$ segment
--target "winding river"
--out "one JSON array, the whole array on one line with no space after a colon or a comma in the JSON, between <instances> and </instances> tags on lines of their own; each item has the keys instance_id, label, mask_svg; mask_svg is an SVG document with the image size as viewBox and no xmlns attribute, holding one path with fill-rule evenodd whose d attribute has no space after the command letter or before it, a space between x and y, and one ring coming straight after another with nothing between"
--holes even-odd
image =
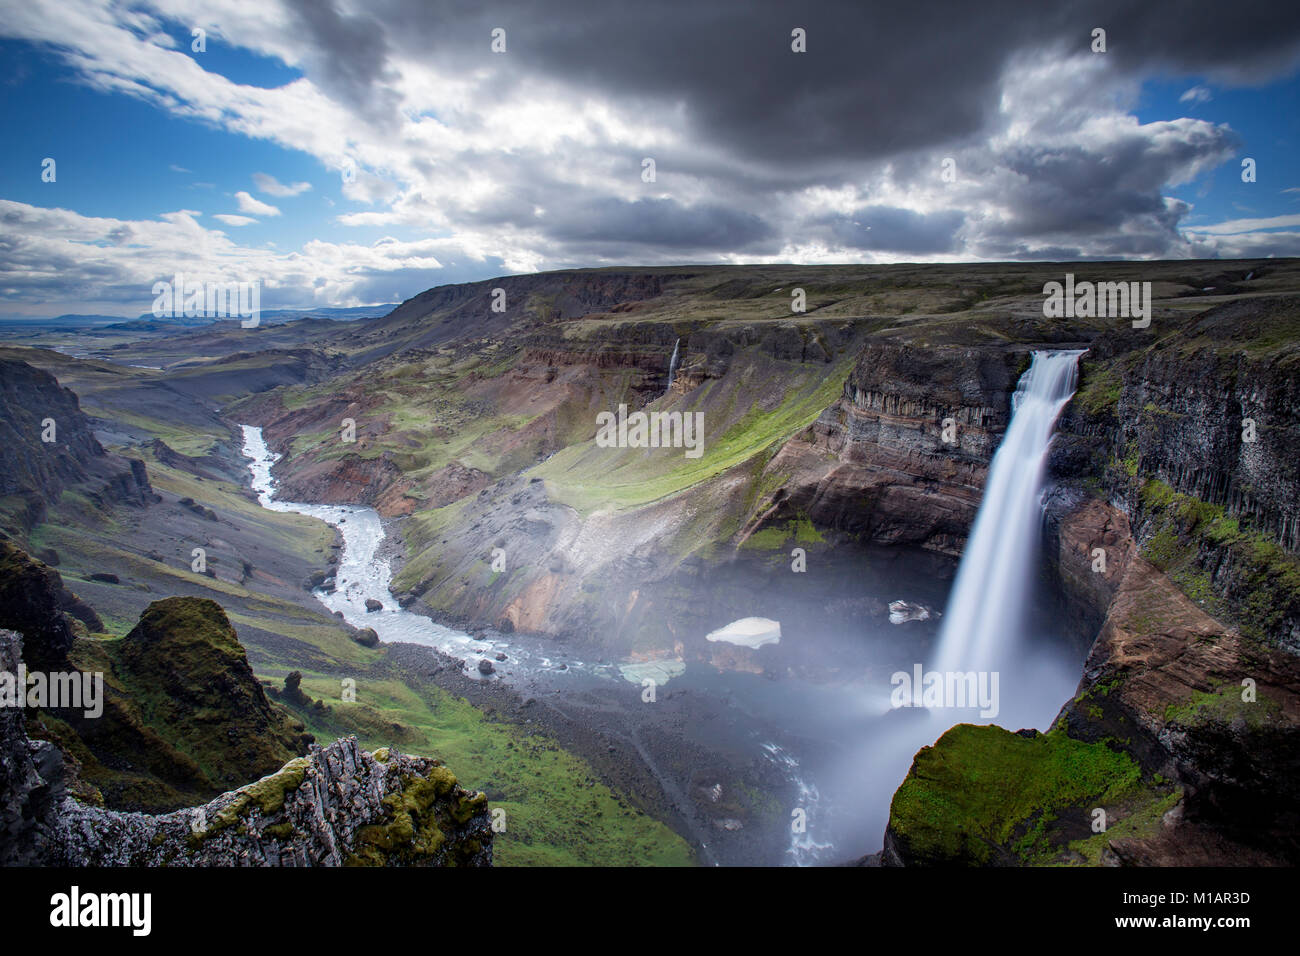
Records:
<instances>
[{"instance_id":1,"label":"winding river","mask_svg":"<svg viewBox=\"0 0 1300 956\"><path fill-rule=\"evenodd\" d=\"M560 677L594 673L613 678L615 669L607 665L593 665L567 656L558 659L522 637L516 640L479 638L436 623L427 617L400 608L389 589L393 573L390 560L381 553L386 535L381 517L374 509L364 506L297 503L277 500L271 469L280 456L270 451L259 427L243 425L243 453L251 462L252 486L262 506L272 511L305 514L334 526L342 536L343 546L333 588L316 588L313 595L332 612L340 613L350 626L373 628L382 642L403 642L431 647L454 658L465 659L465 675L479 679L476 661L483 658L495 661L497 655L504 652L507 662L495 664L502 672L516 678ZM368 611L367 601L379 601L383 610Z\"/></svg>"},{"instance_id":2,"label":"winding river","mask_svg":"<svg viewBox=\"0 0 1300 956\"><path fill-rule=\"evenodd\" d=\"M242 425L243 448L259 503L270 511L299 513L322 520L339 530L343 543L333 588L319 587L312 593L324 606L353 626L373 628L382 642L404 642L427 646L463 662L462 671L468 678L483 679L476 662L484 658L494 661L496 676L520 690L537 693L626 686L627 680L638 685L644 664L592 663L558 653L544 641L521 634L483 639L436 623L425 616L400 608L388 589L394 572L382 549L386 534L380 515L366 506L312 504L277 500L271 469L280 457L269 449L259 427ZM706 665L679 665L663 676L683 687L728 702L727 742L771 763L789 783L806 815L807 827L791 833L785 852L786 862L801 866L827 861L835 843L829 838L828 802L789 748L773 741L772 726L799 726L799 716L825 712L811 706L819 694L814 688L788 683L785 693L774 693L775 685L753 675L722 672ZM367 600L381 602L383 610L367 610ZM812 733L822 737L825 726ZM783 719L774 720L773 707Z\"/></svg>"}]
</instances>

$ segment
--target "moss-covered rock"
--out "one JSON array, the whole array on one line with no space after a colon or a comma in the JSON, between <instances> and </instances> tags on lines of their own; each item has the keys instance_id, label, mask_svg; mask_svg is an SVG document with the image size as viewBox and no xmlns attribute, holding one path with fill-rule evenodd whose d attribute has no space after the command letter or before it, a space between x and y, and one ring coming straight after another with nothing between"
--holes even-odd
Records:
<instances>
[{"instance_id":1,"label":"moss-covered rock","mask_svg":"<svg viewBox=\"0 0 1300 956\"><path fill-rule=\"evenodd\" d=\"M178 597L154 602L145 611L136 627L114 648L120 679L146 722L181 752L191 757L217 789L270 772L305 749L310 740L301 723L268 700L223 609L215 602L204 598Z\"/></svg>"},{"instance_id":2,"label":"moss-covered rock","mask_svg":"<svg viewBox=\"0 0 1300 956\"><path fill-rule=\"evenodd\" d=\"M1089 836L1095 809L1102 809L1111 820L1126 818L1137 808L1168 797L1173 790L1145 782L1135 760L1103 743L1086 743L1070 738L1060 729L1027 737L995 726L963 725L951 728L931 747L922 748L892 802L885 849L895 862L910 865L1012 865L1053 862L1081 862L1069 843Z\"/></svg>"}]
</instances>

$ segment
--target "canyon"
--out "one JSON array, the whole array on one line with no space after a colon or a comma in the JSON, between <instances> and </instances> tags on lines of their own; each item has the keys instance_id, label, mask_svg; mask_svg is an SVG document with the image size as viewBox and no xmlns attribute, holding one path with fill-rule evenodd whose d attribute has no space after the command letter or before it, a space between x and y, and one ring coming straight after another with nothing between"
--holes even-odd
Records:
<instances>
[{"instance_id":1,"label":"canyon","mask_svg":"<svg viewBox=\"0 0 1300 956\"><path fill-rule=\"evenodd\" d=\"M282 500L375 508L390 538L394 604L487 643L515 636L576 660L686 668L658 692L685 694L667 707L721 708L728 726L694 771L642 752L667 796L636 798L695 845L742 862L742 841L784 841L791 783L745 767L737 712L773 695L823 691L828 715L850 700L888 699L890 674L928 658L1021 378L1035 350L1080 350L1078 390L1061 415L1048 462L1037 619L1080 668L1078 688L1036 729L962 724L879 765L899 768L877 800L882 825L836 841L842 858L899 865L1293 863L1297 857L1296 729L1300 635L1300 466L1296 461L1300 269L1289 259L1234 263L1091 263L1086 273L1097 280L1151 283L1150 326L1101 317L1048 318L1041 289L1079 264L855 267L769 266L584 270L434 288L380 318L327 330L202 330L206 359L169 363L177 337L134 342L79 361L32 349L5 349L14 380L48 367L96 411L73 465L44 466L24 428L11 441L24 484L6 490L6 531L30 551L52 546L76 564L71 544L42 530L42 509L68 506L62 488L98 483L108 507L149 527L151 511L190 498L251 537L230 555L268 546L245 487L236 422L256 425L281 458L272 471ZM315 532L316 556L285 541L234 576L218 562L225 601L252 602L263 586L302 611L240 609L251 657L284 668L291 616L332 649L355 628L310 605L300 581L328 573L332 536ZM598 415L617 409L704 416L702 452L601 446ZM780 621L781 641L753 648L706 637L750 616ZM574 736L599 777L654 788ZM882 747L912 738L885 705L870 736ZM80 579L119 618L144 599ZM496 677L467 690L454 660L439 677L485 707ZM571 691L573 707L599 710L615 691L598 684ZM292 654L316 670L317 694L337 673L304 644ZM900 598L935 610L891 625L889 603ZM808 312L790 314L788 288L806 289ZM157 581L159 571L132 563L133 582ZM507 289L507 311L490 310L491 289ZM1099 806L1112 823L1100 834L1087 825ZM176 399L166 412L147 394L161 387ZM201 516L186 512L195 540L208 537ZM356 442L340 441L342 419L356 422ZM276 335L276 349L254 348L261 334ZM804 764L830 766L814 746ZM123 373L122 362L165 367ZM691 728L710 723L686 709Z\"/></svg>"}]
</instances>

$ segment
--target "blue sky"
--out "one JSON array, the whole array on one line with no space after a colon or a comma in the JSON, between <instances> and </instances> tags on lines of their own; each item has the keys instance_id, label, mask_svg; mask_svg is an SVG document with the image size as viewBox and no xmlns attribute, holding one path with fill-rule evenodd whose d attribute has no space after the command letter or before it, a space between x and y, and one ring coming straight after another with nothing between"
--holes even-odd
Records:
<instances>
[{"instance_id":1,"label":"blue sky","mask_svg":"<svg viewBox=\"0 0 1300 956\"><path fill-rule=\"evenodd\" d=\"M1170 187L1167 193L1195 205L1184 224L1193 226L1251 217L1267 217L1300 214L1300 190L1287 194L1284 189L1300 187L1300 166L1295 158L1300 147L1300 76L1293 76L1258 88L1217 88L1203 78L1153 79L1143 83L1140 101L1134 113L1143 123L1179 116L1189 116L1228 126L1239 136L1242 144L1236 161L1224 163L1193 183ZM1244 183L1241 178L1240 157L1256 159L1256 183ZM1204 92L1182 99L1190 90Z\"/></svg>"},{"instance_id":2,"label":"blue sky","mask_svg":"<svg viewBox=\"0 0 1300 956\"><path fill-rule=\"evenodd\" d=\"M1288 12L1260 18L1243 2L1232 21L1203 19L1192 2L1165 11L1069 2L1038 18L982 16L959 5L939 21L918 6L883 21L855 4L815 3L799 11L761 0L739 21L715 0L588 7L558 0L547 16L525 2L442 16L443 6L409 2L168 0L116 3L0 0L0 109L8 135L0 149L0 317L92 312L132 316L148 310L152 283L173 273L260 281L264 308L361 305L401 300L433 285L549 268L693 262L872 262L1022 259L1236 257L1300 254L1300 22ZM1099 18L1109 25L1113 53L1089 51L1089 29ZM789 50L791 16L808 26L808 53ZM509 50L490 49L493 24L509 23ZM1240 159L1257 160L1257 182L1242 183ZM205 51L191 50L191 26L207 30ZM57 160L57 181L41 181L43 158ZM956 182L938 176L944 158L956 161ZM656 158L657 178L642 177L643 158Z\"/></svg>"}]
</instances>

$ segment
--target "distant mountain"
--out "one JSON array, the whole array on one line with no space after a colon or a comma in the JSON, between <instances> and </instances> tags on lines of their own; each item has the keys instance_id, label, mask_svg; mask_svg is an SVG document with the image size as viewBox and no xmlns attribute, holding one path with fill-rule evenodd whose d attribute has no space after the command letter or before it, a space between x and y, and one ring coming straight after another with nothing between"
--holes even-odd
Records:
<instances>
[{"instance_id":1,"label":"distant mountain","mask_svg":"<svg viewBox=\"0 0 1300 956\"><path fill-rule=\"evenodd\" d=\"M209 317L158 318L151 313L143 313L134 319L118 315L92 314L65 314L53 317L10 315L0 315L0 326L9 325L42 328L68 328L105 327L121 330L156 330L160 328L200 327L226 320ZM381 304L361 307L263 310L260 314L261 324L282 324L306 318L315 318L341 322L349 322L386 316L396 308L398 304Z\"/></svg>"},{"instance_id":2,"label":"distant mountain","mask_svg":"<svg viewBox=\"0 0 1300 956\"><path fill-rule=\"evenodd\" d=\"M386 316L396 308L398 304L382 304L349 308L328 308L261 310L260 315L261 324L282 324L308 318L327 319L332 321L347 322ZM167 325L202 326L225 320L208 317L158 318L149 313L144 313L128 325L133 326L138 322Z\"/></svg>"},{"instance_id":3,"label":"distant mountain","mask_svg":"<svg viewBox=\"0 0 1300 956\"><path fill-rule=\"evenodd\" d=\"M123 316L95 314L64 314L54 317L38 317L15 315L0 316L0 325L19 325L39 327L76 327L101 326L124 321Z\"/></svg>"}]
</instances>

